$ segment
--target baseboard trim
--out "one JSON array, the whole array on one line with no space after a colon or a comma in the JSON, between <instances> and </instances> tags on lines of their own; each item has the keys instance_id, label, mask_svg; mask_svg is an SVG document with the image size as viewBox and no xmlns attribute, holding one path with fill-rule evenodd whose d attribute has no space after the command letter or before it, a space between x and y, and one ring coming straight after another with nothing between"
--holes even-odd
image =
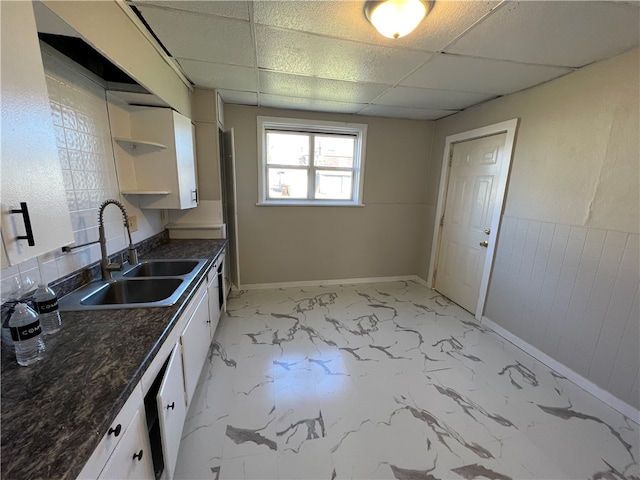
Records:
<instances>
[{"instance_id":1,"label":"baseboard trim","mask_svg":"<svg viewBox=\"0 0 640 480\"><path fill-rule=\"evenodd\" d=\"M547 366L565 377L572 382L627 417L635 423L640 425L640 410L637 409L611 394L576 372L548 355L484 316L482 316L482 323L491 329L496 333L505 339Z\"/></svg>"},{"instance_id":2,"label":"baseboard trim","mask_svg":"<svg viewBox=\"0 0 640 480\"><path fill-rule=\"evenodd\" d=\"M408 276L375 277L365 278L355 278L343 279L321 280L303 281L291 282L270 283L252 284L242 284L240 288L242 290L269 289L276 288L287 288L320 286L343 285L390 282L399 281L413 281L422 285L426 286L426 282L415 274Z\"/></svg>"}]
</instances>

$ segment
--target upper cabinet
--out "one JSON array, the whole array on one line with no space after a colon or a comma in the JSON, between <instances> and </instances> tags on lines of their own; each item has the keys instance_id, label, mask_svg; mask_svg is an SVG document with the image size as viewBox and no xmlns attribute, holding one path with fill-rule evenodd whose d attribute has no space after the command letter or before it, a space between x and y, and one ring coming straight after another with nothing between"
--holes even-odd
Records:
<instances>
[{"instance_id":1,"label":"upper cabinet","mask_svg":"<svg viewBox=\"0 0 640 480\"><path fill-rule=\"evenodd\" d=\"M114 148L119 166L118 173L121 191L125 195L138 198L137 202L140 208L155 209L186 209L196 207L198 199L196 165L194 145L194 130L190 119L169 108L145 107L127 107L130 136L123 135L122 125L112 125L112 132L119 132L114 138ZM112 122L119 121L116 115Z\"/></svg>"},{"instance_id":2,"label":"upper cabinet","mask_svg":"<svg viewBox=\"0 0 640 480\"><path fill-rule=\"evenodd\" d=\"M1 234L5 252L2 256L3 266L14 265L70 243L74 241L68 206L58 154L33 10L32 2L0 2L2 68L1 73L1 193Z\"/></svg>"},{"instance_id":3,"label":"upper cabinet","mask_svg":"<svg viewBox=\"0 0 640 480\"><path fill-rule=\"evenodd\" d=\"M221 192L221 164L220 160L221 154L220 134L224 129L224 105L220 94L214 90L195 87L192 99L192 118L196 128L196 147L197 167L200 178L199 193L202 200L208 200L220 201L222 197Z\"/></svg>"}]
</instances>

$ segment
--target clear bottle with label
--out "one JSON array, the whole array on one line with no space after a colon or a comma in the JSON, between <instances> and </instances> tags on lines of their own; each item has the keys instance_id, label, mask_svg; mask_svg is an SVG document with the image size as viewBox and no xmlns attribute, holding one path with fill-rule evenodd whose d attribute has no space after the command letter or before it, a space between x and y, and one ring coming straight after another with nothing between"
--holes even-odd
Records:
<instances>
[{"instance_id":1,"label":"clear bottle with label","mask_svg":"<svg viewBox=\"0 0 640 480\"><path fill-rule=\"evenodd\" d=\"M8 350L12 353L15 353L14 344L10 331L9 322L10 318L14 311L16 304L31 291L34 284L33 280L28 276L23 279L17 276L7 281L7 286L4 285L0 295L0 300L2 303L1 309L2 327L2 348Z\"/></svg>"},{"instance_id":2,"label":"clear bottle with label","mask_svg":"<svg viewBox=\"0 0 640 480\"><path fill-rule=\"evenodd\" d=\"M45 335L56 333L61 329L62 323L59 312L57 296L53 290L44 284L39 284L34 296L34 301L37 312L40 318L40 322L42 330Z\"/></svg>"},{"instance_id":3,"label":"clear bottle with label","mask_svg":"<svg viewBox=\"0 0 640 480\"><path fill-rule=\"evenodd\" d=\"M17 363L22 366L28 366L34 364L43 357L45 346L39 319L38 314L25 303L18 303L9 321L10 330L14 343Z\"/></svg>"}]
</instances>

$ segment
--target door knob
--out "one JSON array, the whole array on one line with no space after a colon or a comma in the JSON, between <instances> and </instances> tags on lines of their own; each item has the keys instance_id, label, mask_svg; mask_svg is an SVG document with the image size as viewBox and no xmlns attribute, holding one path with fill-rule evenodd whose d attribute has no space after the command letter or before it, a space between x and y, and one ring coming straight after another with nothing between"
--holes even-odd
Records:
<instances>
[{"instance_id":1,"label":"door knob","mask_svg":"<svg viewBox=\"0 0 640 480\"><path fill-rule=\"evenodd\" d=\"M483 241L478 244L482 247L486 247L484 248L488 247L488 243L487 241Z\"/></svg>"}]
</instances>

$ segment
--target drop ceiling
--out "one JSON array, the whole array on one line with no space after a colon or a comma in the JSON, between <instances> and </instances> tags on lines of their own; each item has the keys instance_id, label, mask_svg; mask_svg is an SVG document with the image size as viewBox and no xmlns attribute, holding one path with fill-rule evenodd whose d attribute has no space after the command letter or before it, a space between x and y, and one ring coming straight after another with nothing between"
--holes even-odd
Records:
<instances>
[{"instance_id":1,"label":"drop ceiling","mask_svg":"<svg viewBox=\"0 0 640 480\"><path fill-rule=\"evenodd\" d=\"M127 4L136 9L186 77L196 86L219 89L225 103L430 120L441 118L491 99L525 89L564 75L584 66L620 54L640 44L640 2L552 1L434 1L427 17L413 33L400 39L390 39L380 36L363 14L364 1L163 1L131 0Z\"/></svg>"}]
</instances>

